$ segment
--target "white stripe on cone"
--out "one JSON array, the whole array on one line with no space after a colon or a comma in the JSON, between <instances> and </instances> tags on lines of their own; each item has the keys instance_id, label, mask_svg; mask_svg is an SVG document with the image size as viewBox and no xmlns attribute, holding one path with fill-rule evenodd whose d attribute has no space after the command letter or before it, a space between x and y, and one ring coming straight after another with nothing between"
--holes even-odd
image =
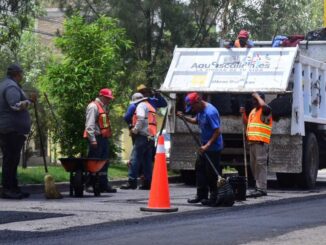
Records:
<instances>
[{"instance_id":1,"label":"white stripe on cone","mask_svg":"<svg viewBox=\"0 0 326 245\"><path fill-rule=\"evenodd\" d=\"M165 149L164 145L159 144L157 147L156 153L165 153Z\"/></svg>"}]
</instances>

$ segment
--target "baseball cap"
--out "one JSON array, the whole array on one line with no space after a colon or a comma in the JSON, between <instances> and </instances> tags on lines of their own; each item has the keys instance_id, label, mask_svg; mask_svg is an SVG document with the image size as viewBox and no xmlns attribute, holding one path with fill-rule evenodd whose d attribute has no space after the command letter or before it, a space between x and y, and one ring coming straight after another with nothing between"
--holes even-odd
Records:
<instances>
[{"instance_id":1,"label":"baseball cap","mask_svg":"<svg viewBox=\"0 0 326 245\"><path fill-rule=\"evenodd\" d=\"M99 95L102 96L112 99L114 99L111 89L105 88L104 88L100 90Z\"/></svg>"},{"instance_id":2,"label":"baseball cap","mask_svg":"<svg viewBox=\"0 0 326 245\"><path fill-rule=\"evenodd\" d=\"M7 69L7 73L19 72L23 72L23 70L20 65L16 64L12 64L10 65L9 65Z\"/></svg>"},{"instance_id":3,"label":"baseball cap","mask_svg":"<svg viewBox=\"0 0 326 245\"><path fill-rule=\"evenodd\" d=\"M198 93L194 92L190 93L188 93L186 97L185 96L186 110L187 113L191 111L192 107L192 105L200 100L200 97Z\"/></svg>"},{"instance_id":4,"label":"baseball cap","mask_svg":"<svg viewBox=\"0 0 326 245\"><path fill-rule=\"evenodd\" d=\"M245 30L240 30L239 35L238 33L238 38L243 38L248 39L249 37L249 32Z\"/></svg>"}]
</instances>

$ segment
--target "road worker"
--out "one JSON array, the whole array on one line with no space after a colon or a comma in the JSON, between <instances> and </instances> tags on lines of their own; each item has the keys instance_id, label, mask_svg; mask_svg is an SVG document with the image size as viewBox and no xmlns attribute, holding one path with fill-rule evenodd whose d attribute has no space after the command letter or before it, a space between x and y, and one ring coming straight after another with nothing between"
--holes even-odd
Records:
<instances>
[{"instance_id":1,"label":"road worker","mask_svg":"<svg viewBox=\"0 0 326 245\"><path fill-rule=\"evenodd\" d=\"M112 136L111 126L110 121L108 109L107 107L114 98L111 90L107 88L104 88L99 91L99 96L95 100L88 104L86 111L86 119L85 126L84 137L88 139L89 150L88 153L88 158L93 158L108 159L109 157L108 139ZM110 185L108 179L108 171L109 163L108 161L99 172L100 178L100 191L102 192L115 193L117 190ZM95 179L93 175L90 175L86 185L86 191L93 192L92 188Z\"/></svg>"},{"instance_id":2,"label":"road worker","mask_svg":"<svg viewBox=\"0 0 326 245\"><path fill-rule=\"evenodd\" d=\"M252 94L252 102L254 107L250 113L248 118L244 107L240 107L240 112L242 115L243 122L246 126L246 134L250 149L250 163L252 174L254 178L256 185L255 190L250 193L248 197L258 197L267 195L267 166L269 146L271 137L272 129L272 111L270 107L265 103L265 97L263 93L256 93L256 92Z\"/></svg>"}]
</instances>

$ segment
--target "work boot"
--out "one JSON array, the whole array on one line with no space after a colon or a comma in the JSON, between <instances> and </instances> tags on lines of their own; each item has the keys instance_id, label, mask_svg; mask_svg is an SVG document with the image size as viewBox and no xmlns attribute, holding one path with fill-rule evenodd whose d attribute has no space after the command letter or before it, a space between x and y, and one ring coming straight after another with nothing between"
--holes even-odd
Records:
<instances>
[{"instance_id":1,"label":"work boot","mask_svg":"<svg viewBox=\"0 0 326 245\"><path fill-rule=\"evenodd\" d=\"M117 189L112 187L112 186L108 184L106 187L107 188L101 188L100 191L104 193L104 192L107 193L116 193L117 191Z\"/></svg>"},{"instance_id":2,"label":"work boot","mask_svg":"<svg viewBox=\"0 0 326 245\"><path fill-rule=\"evenodd\" d=\"M202 205L207 206L213 207L216 206L217 200L217 191L213 191L215 192L211 192L210 195L209 199L203 199L201 202Z\"/></svg>"},{"instance_id":3,"label":"work boot","mask_svg":"<svg viewBox=\"0 0 326 245\"><path fill-rule=\"evenodd\" d=\"M121 186L120 189L124 189L125 190L129 189L133 189L133 190L137 188L137 181L135 180L128 180L127 184Z\"/></svg>"},{"instance_id":4,"label":"work boot","mask_svg":"<svg viewBox=\"0 0 326 245\"><path fill-rule=\"evenodd\" d=\"M251 191L247 197L257 198L258 197L267 196L267 192L264 190L260 189L256 189L253 191Z\"/></svg>"},{"instance_id":5,"label":"work boot","mask_svg":"<svg viewBox=\"0 0 326 245\"><path fill-rule=\"evenodd\" d=\"M151 184L151 182L146 180L143 180L142 185L138 188L141 190L150 190Z\"/></svg>"},{"instance_id":6,"label":"work boot","mask_svg":"<svg viewBox=\"0 0 326 245\"><path fill-rule=\"evenodd\" d=\"M198 203L202 202L202 201L207 199L207 197L197 195L193 198L190 198L186 201L191 204Z\"/></svg>"},{"instance_id":7,"label":"work boot","mask_svg":"<svg viewBox=\"0 0 326 245\"><path fill-rule=\"evenodd\" d=\"M2 193L1 194L1 198L8 199L21 199L23 198L23 194L19 192L12 191L7 189L3 189Z\"/></svg>"},{"instance_id":8,"label":"work boot","mask_svg":"<svg viewBox=\"0 0 326 245\"><path fill-rule=\"evenodd\" d=\"M194 198L190 198L186 201L189 203L200 203L202 200L207 199L208 199L208 189L206 188L197 187L197 193L195 197Z\"/></svg>"},{"instance_id":9,"label":"work boot","mask_svg":"<svg viewBox=\"0 0 326 245\"><path fill-rule=\"evenodd\" d=\"M22 189L18 187L13 190L13 191L17 193L20 193L22 196L22 198L28 198L30 195L30 193L20 190Z\"/></svg>"}]
</instances>

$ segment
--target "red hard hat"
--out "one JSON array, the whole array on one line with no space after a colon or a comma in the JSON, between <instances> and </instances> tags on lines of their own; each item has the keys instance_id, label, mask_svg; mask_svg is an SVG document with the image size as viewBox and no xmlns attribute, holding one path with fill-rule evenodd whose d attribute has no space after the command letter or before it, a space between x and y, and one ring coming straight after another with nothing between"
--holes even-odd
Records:
<instances>
[{"instance_id":1,"label":"red hard hat","mask_svg":"<svg viewBox=\"0 0 326 245\"><path fill-rule=\"evenodd\" d=\"M249 32L245 30L241 30L238 35L238 38L243 38L248 39L249 37Z\"/></svg>"},{"instance_id":2,"label":"red hard hat","mask_svg":"<svg viewBox=\"0 0 326 245\"><path fill-rule=\"evenodd\" d=\"M105 88L104 88L100 90L99 95L102 96L112 99L114 99L111 89Z\"/></svg>"}]
</instances>

